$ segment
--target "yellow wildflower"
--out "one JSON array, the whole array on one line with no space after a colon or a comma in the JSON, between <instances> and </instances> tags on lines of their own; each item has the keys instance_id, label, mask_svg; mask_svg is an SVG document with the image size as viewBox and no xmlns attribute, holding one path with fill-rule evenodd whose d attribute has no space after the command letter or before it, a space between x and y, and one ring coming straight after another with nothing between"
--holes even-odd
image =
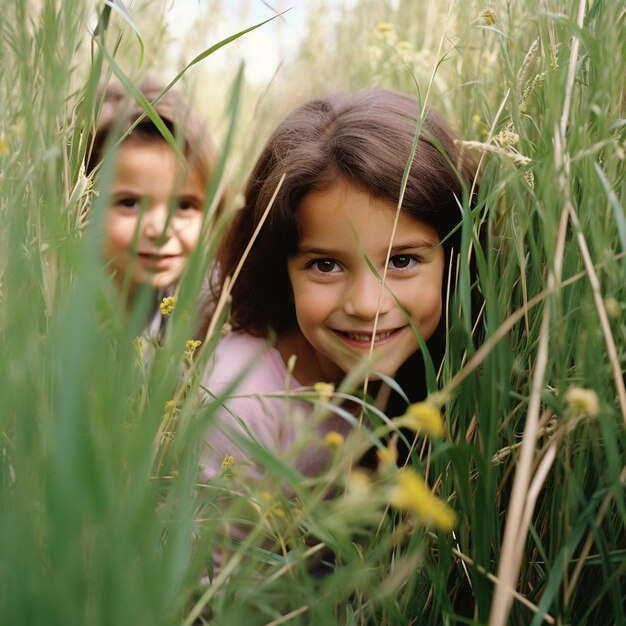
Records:
<instances>
[{"instance_id":1,"label":"yellow wildflower","mask_svg":"<svg viewBox=\"0 0 626 626\"><path fill-rule=\"evenodd\" d=\"M271 493L268 491L262 490L264 491L259 492L259 499L264 502L267 503L271 504L272 503L274 499Z\"/></svg>"},{"instance_id":2,"label":"yellow wildflower","mask_svg":"<svg viewBox=\"0 0 626 626\"><path fill-rule=\"evenodd\" d=\"M394 28L393 24L386 22L381 22L376 25L376 30L381 33L388 32L389 32L395 29Z\"/></svg>"},{"instance_id":3,"label":"yellow wildflower","mask_svg":"<svg viewBox=\"0 0 626 626\"><path fill-rule=\"evenodd\" d=\"M195 352L196 349L201 345L202 341L200 340L193 340L191 339L186 341L186 349Z\"/></svg>"},{"instance_id":4,"label":"yellow wildflower","mask_svg":"<svg viewBox=\"0 0 626 626\"><path fill-rule=\"evenodd\" d=\"M335 431L330 431L325 435L324 440L325 444L329 447L334 448L339 448L343 445L344 441L343 435Z\"/></svg>"},{"instance_id":5,"label":"yellow wildflower","mask_svg":"<svg viewBox=\"0 0 626 626\"><path fill-rule=\"evenodd\" d=\"M233 464L234 460L234 458L231 454L227 454L224 458L221 465L221 469L226 469L230 468Z\"/></svg>"},{"instance_id":6,"label":"yellow wildflower","mask_svg":"<svg viewBox=\"0 0 626 626\"><path fill-rule=\"evenodd\" d=\"M449 531L455 526L455 512L433 494L420 475L410 468L403 468L397 471L396 484L392 489L388 500L392 506L400 510L416 513L425 524L433 526L442 531Z\"/></svg>"},{"instance_id":7,"label":"yellow wildflower","mask_svg":"<svg viewBox=\"0 0 626 626\"><path fill-rule=\"evenodd\" d=\"M412 46L411 42L405 40L401 40L397 45L399 49L404 50L408 50L412 48Z\"/></svg>"},{"instance_id":8,"label":"yellow wildflower","mask_svg":"<svg viewBox=\"0 0 626 626\"><path fill-rule=\"evenodd\" d=\"M404 415L394 420L397 425L406 427L418 432L423 431L428 434L439 437L443 435L444 429L443 422L439 408L434 403L428 401L418 402L410 405Z\"/></svg>"},{"instance_id":9,"label":"yellow wildflower","mask_svg":"<svg viewBox=\"0 0 626 626\"><path fill-rule=\"evenodd\" d=\"M356 469L351 471L346 480L345 487L346 496L352 499L358 499L370 497L372 488L371 484L371 480L367 473L361 470Z\"/></svg>"},{"instance_id":10,"label":"yellow wildflower","mask_svg":"<svg viewBox=\"0 0 626 626\"><path fill-rule=\"evenodd\" d=\"M334 384L330 383L320 382L316 382L313 386L314 391L319 395L319 400L323 402L329 402L331 399L335 389Z\"/></svg>"},{"instance_id":11,"label":"yellow wildflower","mask_svg":"<svg viewBox=\"0 0 626 626\"><path fill-rule=\"evenodd\" d=\"M164 407L165 413L169 414L173 414L176 409L176 401L170 399L165 402Z\"/></svg>"},{"instance_id":12,"label":"yellow wildflower","mask_svg":"<svg viewBox=\"0 0 626 626\"><path fill-rule=\"evenodd\" d=\"M197 348L201 345L202 341L200 340L190 340L192 339L186 341L186 349L184 353L184 357L186 361L191 361Z\"/></svg>"},{"instance_id":13,"label":"yellow wildflower","mask_svg":"<svg viewBox=\"0 0 626 626\"><path fill-rule=\"evenodd\" d=\"M163 316L167 316L171 314L175 307L176 301L176 297L172 296L167 296L162 299L160 306L160 310Z\"/></svg>"},{"instance_id":14,"label":"yellow wildflower","mask_svg":"<svg viewBox=\"0 0 626 626\"><path fill-rule=\"evenodd\" d=\"M397 448L397 435L394 434L391 439L387 447L377 449L378 467L379 471L386 471L390 469L396 470L397 464L398 455Z\"/></svg>"},{"instance_id":15,"label":"yellow wildflower","mask_svg":"<svg viewBox=\"0 0 626 626\"><path fill-rule=\"evenodd\" d=\"M496 23L497 19L496 13L493 8L487 7L481 12L475 22L480 25L492 26Z\"/></svg>"},{"instance_id":16,"label":"yellow wildflower","mask_svg":"<svg viewBox=\"0 0 626 626\"><path fill-rule=\"evenodd\" d=\"M565 394L565 399L567 404L571 411L575 416L586 415L593 417L597 416L599 412L599 403L597 395L594 390L575 387L571 387Z\"/></svg>"}]
</instances>

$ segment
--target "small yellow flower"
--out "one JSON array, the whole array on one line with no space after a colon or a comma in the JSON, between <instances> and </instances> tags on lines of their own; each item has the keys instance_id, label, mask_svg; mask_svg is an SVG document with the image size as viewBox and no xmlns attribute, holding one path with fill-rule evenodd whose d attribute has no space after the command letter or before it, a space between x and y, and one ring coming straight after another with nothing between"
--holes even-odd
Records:
<instances>
[{"instance_id":1,"label":"small yellow flower","mask_svg":"<svg viewBox=\"0 0 626 626\"><path fill-rule=\"evenodd\" d=\"M221 465L221 469L226 469L230 468L233 464L234 460L234 458L231 454L227 454L224 458Z\"/></svg>"},{"instance_id":2,"label":"small yellow flower","mask_svg":"<svg viewBox=\"0 0 626 626\"><path fill-rule=\"evenodd\" d=\"M410 468L403 468L397 471L396 484L392 489L388 500L392 506L400 510L414 512L427 525L431 525L442 531L451 531L455 524L455 512L433 494L420 475Z\"/></svg>"},{"instance_id":3,"label":"small yellow flower","mask_svg":"<svg viewBox=\"0 0 626 626\"><path fill-rule=\"evenodd\" d=\"M471 119L473 123L477 124L481 123L481 116L478 114L474 114Z\"/></svg>"},{"instance_id":4,"label":"small yellow flower","mask_svg":"<svg viewBox=\"0 0 626 626\"><path fill-rule=\"evenodd\" d=\"M286 519L286 514L284 510L280 507L278 506L273 509L272 513L277 517L284 519Z\"/></svg>"},{"instance_id":5,"label":"small yellow flower","mask_svg":"<svg viewBox=\"0 0 626 626\"><path fill-rule=\"evenodd\" d=\"M380 448L376 450L378 461L378 470L383 472L392 469L396 470L398 454L397 449L397 437L395 434L391 439L388 446L384 448Z\"/></svg>"},{"instance_id":6,"label":"small yellow flower","mask_svg":"<svg viewBox=\"0 0 626 626\"><path fill-rule=\"evenodd\" d=\"M262 501L266 503L272 503L274 499L272 495L269 491L263 491L259 492L259 499Z\"/></svg>"},{"instance_id":7,"label":"small yellow flower","mask_svg":"<svg viewBox=\"0 0 626 626\"><path fill-rule=\"evenodd\" d=\"M192 339L186 341L186 349L184 353L184 359L189 362L192 361L195 352L197 348L201 345L202 341L200 340L190 340Z\"/></svg>"},{"instance_id":8,"label":"small yellow flower","mask_svg":"<svg viewBox=\"0 0 626 626\"><path fill-rule=\"evenodd\" d=\"M186 349L195 352L196 349L201 345L202 341L200 340L193 340L191 339L186 341Z\"/></svg>"},{"instance_id":9,"label":"small yellow flower","mask_svg":"<svg viewBox=\"0 0 626 626\"><path fill-rule=\"evenodd\" d=\"M371 480L367 473L361 470L356 469L351 471L345 482L345 492L346 496L352 499L363 499L367 498L371 495L372 487Z\"/></svg>"},{"instance_id":10,"label":"small yellow flower","mask_svg":"<svg viewBox=\"0 0 626 626\"><path fill-rule=\"evenodd\" d=\"M344 441L344 436L336 431L330 431L325 435L324 440L325 444L329 447L334 448L339 448L343 445Z\"/></svg>"},{"instance_id":11,"label":"small yellow flower","mask_svg":"<svg viewBox=\"0 0 626 626\"><path fill-rule=\"evenodd\" d=\"M171 314L175 307L176 303L176 297L172 296L167 296L162 299L160 306L160 310L163 316L167 316Z\"/></svg>"},{"instance_id":12,"label":"small yellow flower","mask_svg":"<svg viewBox=\"0 0 626 626\"><path fill-rule=\"evenodd\" d=\"M397 425L406 427L418 432L423 431L428 434L433 436L442 437L444 430L443 421L441 415L440 410L433 402L427 401L419 402L410 405L404 415L394 420Z\"/></svg>"},{"instance_id":13,"label":"small yellow flower","mask_svg":"<svg viewBox=\"0 0 626 626\"><path fill-rule=\"evenodd\" d=\"M568 406L574 416L587 415L595 418L599 412L599 403L597 395L594 390L575 387L571 387L565 394L565 399Z\"/></svg>"},{"instance_id":14,"label":"small yellow flower","mask_svg":"<svg viewBox=\"0 0 626 626\"><path fill-rule=\"evenodd\" d=\"M412 46L411 42L404 40L399 42L398 43L397 45L399 49L403 50L407 50L412 48Z\"/></svg>"},{"instance_id":15,"label":"small yellow flower","mask_svg":"<svg viewBox=\"0 0 626 626\"><path fill-rule=\"evenodd\" d=\"M495 12L493 8L487 7L480 13L476 21L479 25L493 26L497 22L497 17Z\"/></svg>"},{"instance_id":16,"label":"small yellow flower","mask_svg":"<svg viewBox=\"0 0 626 626\"><path fill-rule=\"evenodd\" d=\"M332 398L333 394L335 390L334 384L322 382L318 382L313 385L313 389L318 395L320 401L325 402L329 402Z\"/></svg>"},{"instance_id":17,"label":"small yellow flower","mask_svg":"<svg viewBox=\"0 0 626 626\"><path fill-rule=\"evenodd\" d=\"M165 402L164 407L165 413L170 414L174 413L176 409L176 403L175 401L170 399Z\"/></svg>"},{"instance_id":18,"label":"small yellow flower","mask_svg":"<svg viewBox=\"0 0 626 626\"><path fill-rule=\"evenodd\" d=\"M381 33L388 32L389 32L395 29L394 28L393 24L386 22L381 22L376 25L376 30Z\"/></svg>"}]
</instances>

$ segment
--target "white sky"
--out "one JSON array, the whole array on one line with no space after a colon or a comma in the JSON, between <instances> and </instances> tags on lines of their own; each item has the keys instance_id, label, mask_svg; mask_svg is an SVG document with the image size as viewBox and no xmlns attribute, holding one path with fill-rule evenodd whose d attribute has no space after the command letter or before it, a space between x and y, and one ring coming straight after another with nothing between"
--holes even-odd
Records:
<instances>
[{"instance_id":1,"label":"white sky","mask_svg":"<svg viewBox=\"0 0 626 626\"><path fill-rule=\"evenodd\" d=\"M252 83L265 83L272 77L281 61L293 58L306 25L306 18L309 2L301 0L224 0L219 3L220 13L211 25L211 38L198 43L196 53L226 37L275 15L271 7L280 12L289 9L285 15L251 32L211 56L211 63L221 67L236 67L241 59L245 61L247 80ZM171 35L178 41L186 41L190 28L199 17L204 15L210 3L205 0L173 0L167 17Z\"/></svg>"}]
</instances>

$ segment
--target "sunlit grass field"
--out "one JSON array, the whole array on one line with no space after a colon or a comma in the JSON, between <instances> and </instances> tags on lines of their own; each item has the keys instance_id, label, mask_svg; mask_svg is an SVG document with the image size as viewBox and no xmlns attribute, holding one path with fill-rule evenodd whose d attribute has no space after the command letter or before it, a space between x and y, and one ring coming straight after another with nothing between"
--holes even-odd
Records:
<instances>
[{"instance_id":1,"label":"sunlit grass field","mask_svg":"<svg viewBox=\"0 0 626 626\"><path fill-rule=\"evenodd\" d=\"M165 2L3 1L0 36L0 625L306 624L620 625L626 623L625 379L626 363L626 97L623 70L626 63L626 4L621 0L458 0L370 0L334 5L333 19L323 1L311 1L298 54L280 67L273 80L255 82L237 67L214 69L213 48L224 54L232 44L213 37L220 2L212 2L198 30L208 41L201 49L168 36ZM97 114L96 86L113 75L132 87L148 69L187 92L215 130L224 156L219 168L238 192L259 150L279 119L306 97L329 91L389 86L414 93L446 114L480 162L479 203L463 220L463 245L477 249L478 288L484 299L479 334L472 333L467 268L460 268L445 359L431 382L431 401L440 403L446 429L442 436L419 436L409 463L456 515L453 531L421 514L388 506L391 480L382 469L367 475L352 463L367 443L386 446L381 429L365 428L343 442L303 441L303 445L335 445L334 461L322 477L307 480L260 447L251 450L268 468L266 478L253 486L228 468L207 484L197 481L201 438L218 405L201 403L197 377L221 333L222 317L190 361L184 350L195 331L196 295L209 269L223 224L210 233L184 276L163 346L148 360L137 340L151 298L148 293L127 313L101 261L99 229L106 206L102 192L113 173L103 168L97 185L83 173L87 136ZM340 395L330 399L312 393L318 411L340 410ZM234 524L248 529L241 541L231 539L228 530ZM219 547L223 567L214 571L211 557ZM333 567L319 568L332 555Z\"/></svg>"}]
</instances>

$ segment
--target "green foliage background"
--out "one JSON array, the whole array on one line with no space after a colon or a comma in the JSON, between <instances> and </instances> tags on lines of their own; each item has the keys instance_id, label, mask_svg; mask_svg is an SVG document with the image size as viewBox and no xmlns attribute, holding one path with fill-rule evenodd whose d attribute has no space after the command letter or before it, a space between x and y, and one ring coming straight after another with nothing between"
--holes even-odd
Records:
<instances>
[{"instance_id":1,"label":"green foliage background","mask_svg":"<svg viewBox=\"0 0 626 626\"><path fill-rule=\"evenodd\" d=\"M198 444L216 406L197 404L196 377L218 335L211 337L180 385L181 357L193 330L194 296L209 266L218 231L192 260L164 346L149 365L138 355L134 341L150 302L147 293L128 316L101 265L98 226L106 207L82 169L88 130L97 112L96 85L113 71L132 82L150 68L171 80L200 52L178 47L174 71L161 61L173 45L165 19L166 4L143 2L127 7L138 34L121 11L87 0L3 0L0 24L0 618L2 624L322 624L542 624L625 624L625 425L626 317L625 110L626 4L620 0L558 0L434 2L368 0L340 7L340 19L331 21L324 1L312 2L299 54L267 86L250 83L235 70L213 72L210 53L182 75L181 83L218 132L234 186L240 185L277 120L304 98L329 90L387 86L416 92L447 115L482 159L479 210L466 218L464 240L469 247L481 223L490 231L478 268L484 300L485 347L476 353L465 307L451 312L450 346L437 385L445 394L446 438L423 445L412 461L458 513L455 534L433 533L396 514L368 510L367 500L323 500L328 482L348 472L341 459L316 483L293 474L281 459L264 458L270 468L266 482L253 488L225 476L206 485L197 483ZM495 609L493 576L517 570L505 545L512 508L528 497L512 485L524 466L537 481L536 505L514 542L522 551L515 587L535 608L516 599L503 613ZM338 557L334 570L323 578L310 573L311 558L323 543ZM232 521L252 526L248 539L232 548L221 530ZM231 555L230 567L203 583L218 543ZM572 387L595 391L598 411L567 401ZM213 2L198 30L210 37L221 3ZM276 485L286 481L295 497L287 497ZM470 286L460 279L461 303Z\"/></svg>"}]
</instances>

